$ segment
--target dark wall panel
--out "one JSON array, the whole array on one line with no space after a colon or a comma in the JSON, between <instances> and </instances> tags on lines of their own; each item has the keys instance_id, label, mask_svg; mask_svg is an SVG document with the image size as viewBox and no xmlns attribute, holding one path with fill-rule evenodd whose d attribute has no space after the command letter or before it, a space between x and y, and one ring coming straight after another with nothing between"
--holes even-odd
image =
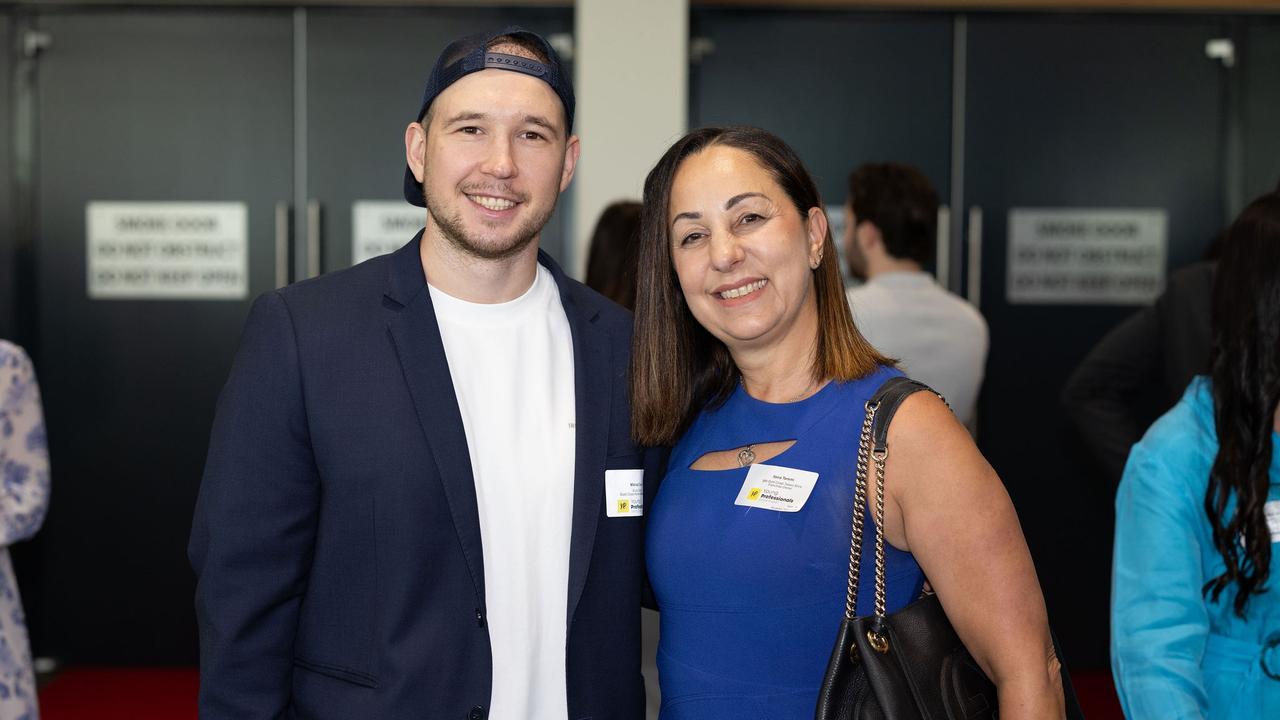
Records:
<instances>
[{"instance_id":1,"label":"dark wall panel","mask_svg":"<svg viewBox=\"0 0 1280 720\"><path fill-rule=\"evenodd\" d=\"M1257 196L1280 186L1280 18L1257 17L1250 20L1244 68L1245 74L1244 163L1245 181L1243 201L1247 202Z\"/></svg>"},{"instance_id":2,"label":"dark wall panel","mask_svg":"<svg viewBox=\"0 0 1280 720\"><path fill-rule=\"evenodd\" d=\"M228 372L251 296L274 287L274 205L292 194L292 26L289 11L151 11L51 12L37 20L54 42L39 63L39 236L35 239L41 371L52 465L53 495L46 525L37 540L42 572L31 611L35 652L78 664L190 664L195 662L194 579L185 551L216 398ZM86 203L93 201L233 201L246 203L248 215L249 296L241 300L90 300L86 288Z\"/></svg>"},{"instance_id":3,"label":"dark wall panel","mask_svg":"<svg viewBox=\"0 0 1280 720\"><path fill-rule=\"evenodd\" d=\"M1163 208L1168 216L1168 266L1173 269L1199 258L1221 221L1221 133L1224 126L1223 77L1218 62L1205 58L1204 43L1223 31L1216 20L1192 17L1043 15L970 18L966 186L967 204L983 208L982 309L992 330L988 370L979 406L979 445L1008 487L1018 509L1067 658L1082 667L1105 669L1108 665L1107 634L1113 488L1104 482L1066 421L1058 400L1062 385L1074 366L1105 332L1135 310L1135 306L1010 304L1006 299L1008 209L1024 207Z\"/></svg>"},{"instance_id":4,"label":"dark wall panel","mask_svg":"<svg viewBox=\"0 0 1280 720\"><path fill-rule=\"evenodd\" d=\"M7 49L13 47L11 35L12 20L9 11L0 9L0 44L6 51L0 53L0 246L0 338L15 339L17 334L17 292L16 288L17 268L17 242L12 200L12 133L11 120L13 109L13 98L11 57Z\"/></svg>"},{"instance_id":5,"label":"dark wall panel","mask_svg":"<svg viewBox=\"0 0 1280 720\"><path fill-rule=\"evenodd\" d=\"M758 125L779 135L796 149L816 179L826 204L841 204L847 192L847 176L854 167L865 162L906 162L920 167L945 199L949 193L952 61L952 23L949 15L898 16L850 12L784 12L696 9L690 18L693 37L711 41L711 51L691 69L690 127L713 125Z\"/></svg>"}]
</instances>

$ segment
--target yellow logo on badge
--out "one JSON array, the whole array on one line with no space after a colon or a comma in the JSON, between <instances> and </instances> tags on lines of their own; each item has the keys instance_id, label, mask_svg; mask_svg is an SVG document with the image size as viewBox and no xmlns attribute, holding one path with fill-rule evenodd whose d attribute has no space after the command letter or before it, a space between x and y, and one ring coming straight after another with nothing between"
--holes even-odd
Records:
<instances>
[{"instance_id":1,"label":"yellow logo on badge","mask_svg":"<svg viewBox=\"0 0 1280 720\"><path fill-rule=\"evenodd\" d=\"M753 488L747 493L746 499L750 501L755 501L759 499L762 493L762 488Z\"/></svg>"},{"instance_id":2,"label":"yellow logo on badge","mask_svg":"<svg viewBox=\"0 0 1280 720\"><path fill-rule=\"evenodd\" d=\"M626 499L618 499L617 502L617 512L621 514L629 513L630 507L630 501Z\"/></svg>"}]
</instances>

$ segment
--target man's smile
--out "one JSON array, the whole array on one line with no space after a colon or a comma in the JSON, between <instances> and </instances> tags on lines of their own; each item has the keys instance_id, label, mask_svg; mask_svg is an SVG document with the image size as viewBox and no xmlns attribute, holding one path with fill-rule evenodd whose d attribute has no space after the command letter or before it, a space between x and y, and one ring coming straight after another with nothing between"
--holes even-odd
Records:
<instances>
[{"instance_id":1,"label":"man's smile","mask_svg":"<svg viewBox=\"0 0 1280 720\"><path fill-rule=\"evenodd\" d=\"M496 211L500 211L507 210L515 206L517 202L513 200L505 198L485 195L467 194L466 197L473 202L489 210Z\"/></svg>"}]
</instances>

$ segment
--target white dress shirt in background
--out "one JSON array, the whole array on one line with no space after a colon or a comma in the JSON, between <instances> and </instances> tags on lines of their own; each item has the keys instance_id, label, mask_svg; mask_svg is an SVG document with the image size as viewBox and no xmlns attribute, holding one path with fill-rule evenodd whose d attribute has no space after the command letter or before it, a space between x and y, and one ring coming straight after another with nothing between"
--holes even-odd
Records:
<instances>
[{"instance_id":1,"label":"white dress shirt in background","mask_svg":"<svg viewBox=\"0 0 1280 720\"><path fill-rule=\"evenodd\" d=\"M847 293L857 328L882 354L900 360L899 368L910 377L927 384L945 397L960 420L972 430L975 422L976 399L983 379L989 339L986 321L972 305L938 285L932 276L924 272L889 272L876 275L862 285L850 289Z\"/></svg>"}]
</instances>

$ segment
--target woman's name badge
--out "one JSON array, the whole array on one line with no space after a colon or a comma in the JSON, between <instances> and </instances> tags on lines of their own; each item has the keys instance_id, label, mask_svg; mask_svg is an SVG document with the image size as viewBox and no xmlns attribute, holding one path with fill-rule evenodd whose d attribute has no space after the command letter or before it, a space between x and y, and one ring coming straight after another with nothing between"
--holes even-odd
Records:
<instances>
[{"instance_id":1,"label":"woman's name badge","mask_svg":"<svg viewBox=\"0 0 1280 720\"><path fill-rule=\"evenodd\" d=\"M1280 500L1277 500L1264 503L1264 513L1271 535L1272 544L1280 542Z\"/></svg>"},{"instance_id":2,"label":"woman's name badge","mask_svg":"<svg viewBox=\"0 0 1280 720\"><path fill-rule=\"evenodd\" d=\"M746 507L754 507L783 512L797 512L803 507L819 477L818 473L786 467L763 464L752 464L734 504Z\"/></svg>"}]
</instances>

